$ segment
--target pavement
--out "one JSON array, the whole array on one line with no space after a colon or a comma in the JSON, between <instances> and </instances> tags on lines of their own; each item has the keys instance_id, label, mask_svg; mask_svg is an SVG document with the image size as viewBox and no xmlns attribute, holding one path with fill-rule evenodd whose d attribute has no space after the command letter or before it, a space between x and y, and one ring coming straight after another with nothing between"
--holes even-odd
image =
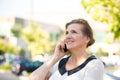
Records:
<instances>
[{"instance_id":1,"label":"pavement","mask_svg":"<svg viewBox=\"0 0 120 80\"><path fill-rule=\"evenodd\" d=\"M28 77L24 76L20 76L19 79L22 80L29 80Z\"/></svg>"},{"instance_id":2,"label":"pavement","mask_svg":"<svg viewBox=\"0 0 120 80\"><path fill-rule=\"evenodd\" d=\"M28 77L29 76L18 76L12 73L11 71L7 70L1 70L0 68L0 80L29 80Z\"/></svg>"}]
</instances>

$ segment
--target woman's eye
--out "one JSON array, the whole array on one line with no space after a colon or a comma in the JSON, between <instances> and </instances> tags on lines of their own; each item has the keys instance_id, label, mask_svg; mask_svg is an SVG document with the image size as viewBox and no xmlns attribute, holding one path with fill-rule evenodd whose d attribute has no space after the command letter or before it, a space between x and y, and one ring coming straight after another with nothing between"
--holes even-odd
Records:
<instances>
[{"instance_id":1,"label":"woman's eye","mask_svg":"<svg viewBox=\"0 0 120 80\"><path fill-rule=\"evenodd\" d=\"M71 31L71 33L78 33L75 31Z\"/></svg>"},{"instance_id":2,"label":"woman's eye","mask_svg":"<svg viewBox=\"0 0 120 80\"><path fill-rule=\"evenodd\" d=\"M67 34L68 34L67 30L66 33Z\"/></svg>"},{"instance_id":3,"label":"woman's eye","mask_svg":"<svg viewBox=\"0 0 120 80\"><path fill-rule=\"evenodd\" d=\"M67 31L66 30L66 35L70 33L77 33L77 32L73 30L69 32Z\"/></svg>"}]
</instances>

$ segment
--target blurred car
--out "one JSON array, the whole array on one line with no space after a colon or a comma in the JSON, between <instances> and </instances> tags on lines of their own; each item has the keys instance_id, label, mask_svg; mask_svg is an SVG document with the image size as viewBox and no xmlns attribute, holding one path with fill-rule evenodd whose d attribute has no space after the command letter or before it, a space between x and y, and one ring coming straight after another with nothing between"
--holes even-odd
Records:
<instances>
[{"instance_id":1,"label":"blurred car","mask_svg":"<svg viewBox=\"0 0 120 80\"><path fill-rule=\"evenodd\" d=\"M117 76L115 75L111 72L105 69L104 72L104 80L120 80L120 76Z\"/></svg>"},{"instance_id":2,"label":"blurred car","mask_svg":"<svg viewBox=\"0 0 120 80\"><path fill-rule=\"evenodd\" d=\"M5 58L4 52L2 51L0 51L0 63L1 65L4 61L5 62L6 59Z\"/></svg>"},{"instance_id":3,"label":"blurred car","mask_svg":"<svg viewBox=\"0 0 120 80\"><path fill-rule=\"evenodd\" d=\"M35 61L33 62L28 60L24 58L21 58L18 60L13 61L12 66L12 72L18 75L23 74L23 72L32 72L43 64L44 63L39 61Z\"/></svg>"},{"instance_id":4,"label":"blurred car","mask_svg":"<svg viewBox=\"0 0 120 80\"><path fill-rule=\"evenodd\" d=\"M118 69L114 71L113 74L114 75L118 77L119 77L120 80L120 70Z\"/></svg>"}]
</instances>

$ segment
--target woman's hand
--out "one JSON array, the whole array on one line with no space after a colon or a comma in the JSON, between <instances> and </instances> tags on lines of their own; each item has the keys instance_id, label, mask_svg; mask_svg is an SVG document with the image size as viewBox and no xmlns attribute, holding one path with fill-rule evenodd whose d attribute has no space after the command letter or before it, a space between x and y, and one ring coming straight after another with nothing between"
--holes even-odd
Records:
<instances>
[{"instance_id":1,"label":"woman's hand","mask_svg":"<svg viewBox=\"0 0 120 80\"><path fill-rule=\"evenodd\" d=\"M61 41L56 45L53 57L54 58L59 60L60 59L68 53L66 52L64 52L63 48L65 48L65 44L64 41Z\"/></svg>"}]
</instances>

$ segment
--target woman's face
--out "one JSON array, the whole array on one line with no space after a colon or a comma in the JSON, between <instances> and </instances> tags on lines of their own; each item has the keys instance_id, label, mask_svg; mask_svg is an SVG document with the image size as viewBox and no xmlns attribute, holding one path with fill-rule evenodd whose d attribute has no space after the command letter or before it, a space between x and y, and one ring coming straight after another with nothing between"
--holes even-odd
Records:
<instances>
[{"instance_id":1,"label":"woman's face","mask_svg":"<svg viewBox=\"0 0 120 80\"><path fill-rule=\"evenodd\" d=\"M82 24L72 23L74 24L70 24L67 28L66 31L66 35L65 42L67 46L67 47L69 50L72 49L70 50L83 47L87 47L86 46L89 41L89 38L82 33L83 24L82 26Z\"/></svg>"}]
</instances>

